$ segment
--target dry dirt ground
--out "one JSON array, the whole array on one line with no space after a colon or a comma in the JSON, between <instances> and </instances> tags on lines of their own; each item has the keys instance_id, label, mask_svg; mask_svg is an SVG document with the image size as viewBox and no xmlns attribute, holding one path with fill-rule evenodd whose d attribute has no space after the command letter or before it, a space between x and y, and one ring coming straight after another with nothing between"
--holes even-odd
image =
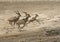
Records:
<instances>
[{"instance_id":1,"label":"dry dirt ground","mask_svg":"<svg viewBox=\"0 0 60 42\"><path fill-rule=\"evenodd\" d=\"M38 2L0 2L0 33L1 37L0 35L1 39L0 37L0 42L60 42L60 36L58 35L57 37L56 35L57 32L59 35L60 31L60 2L40 2L36 1ZM35 21L34 22L29 24L24 27L22 32L18 32L20 31L18 29L16 25L15 28L12 26L10 26L7 20L11 17L15 16L17 15L13 12L17 10L18 10L19 10L20 14L21 12L22 17L21 17L22 19L24 15L25 17L25 14L21 11L25 11L31 15L32 17L36 15L34 14L38 14L40 16L37 18L40 22L40 24ZM49 34L47 37L46 32L46 31L50 31L50 30L55 30L56 32L56 33L53 31L53 32L50 36L49 38Z\"/></svg>"}]
</instances>

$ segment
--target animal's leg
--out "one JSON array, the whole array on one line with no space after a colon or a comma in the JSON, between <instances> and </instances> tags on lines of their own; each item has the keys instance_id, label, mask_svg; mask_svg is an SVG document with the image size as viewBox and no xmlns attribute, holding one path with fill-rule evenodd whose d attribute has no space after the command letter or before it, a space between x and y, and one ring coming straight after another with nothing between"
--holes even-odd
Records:
<instances>
[{"instance_id":1,"label":"animal's leg","mask_svg":"<svg viewBox=\"0 0 60 42\"><path fill-rule=\"evenodd\" d=\"M30 23L32 21L27 22Z\"/></svg>"},{"instance_id":2,"label":"animal's leg","mask_svg":"<svg viewBox=\"0 0 60 42\"><path fill-rule=\"evenodd\" d=\"M10 22L9 23L10 25Z\"/></svg>"},{"instance_id":3,"label":"animal's leg","mask_svg":"<svg viewBox=\"0 0 60 42\"><path fill-rule=\"evenodd\" d=\"M20 28L23 29L24 28L26 24L24 24L23 27Z\"/></svg>"},{"instance_id":4,"label":"animal's leg","mask_svg":"<svg viewBox=\"0 0 60 42\"><path fill-rule=\"evenodd\" d=\"M20 28L20 25L18 26L19 32L22 32L22 30L21 30L23 27Z\"/></svg>"},{"instance_id":5,"label":"animal's leg","mask_svg":"<svg viewBox=\"0 0 60 42\"><path fill-rule=\"evenodd\" d=\"M13 24L13 28L15 28L15 24L14 23L16 22L11 23Z\"/></svg>"},{"instance_id":6,"label":"animal's leg","mask_svg":"<svg viewBox=\"0 0 60 42\"><path fill-rule=\"evenodd\" d=\"M24 24L22 28L21 26L21 29L18 31L22 32L24 27L25 27L26 24Z\"/></svg>"},{"instance_id":7,"label":"animal's leg","mask_svg":"<svg viewBox=\"0 0 60 42\"><path fill-rule=\"evenodd\" d=\"M10 22L9 23L12 27L12 22Z\"/></svg>"},{"instance_id":8,"label":"animal's leg","mask_svg":"<svg viewBox=\"0 0 60 42\"><path fill-rule=\"evenodd\" d=\"M14 24L15 26L15 21Z\"/></svg>"},{"instance_id":9,"label":"animal's leg","mask_svg":"<svg viewBox=\"0 0 60 42\"><path fill-rule=\"evenodd\" d=\"M18 24L16 24L19 31L20 33L20 25Z\"/></svg>"},{"instance_id":10,"label":"animal's leg","mask_svg":"<svg viewBox=\"0 0 60 42\"><path fill-rule=\"evenodd\" d=\"M18 29L20 29L20 25L18 25Z\"/></svg>"},{"instance_id":11,"label":"animal's leg","mask_svg":"<svg viewBox=\"0 0 60 42\"><path fill-rule=\"evenodd\" d=\"M19 31L21 31L20 26L19 24L18 27Z\"/></svg>"},{"instance_id":12,"label":"animal's leg","mask_svg":"<svg viewBox=\"0 0 60 42\"><path fill-rule=\"evenodd\" d=\"M13 28L15 28L15 22L13 22Z\"/></svg>"}]
</instances>

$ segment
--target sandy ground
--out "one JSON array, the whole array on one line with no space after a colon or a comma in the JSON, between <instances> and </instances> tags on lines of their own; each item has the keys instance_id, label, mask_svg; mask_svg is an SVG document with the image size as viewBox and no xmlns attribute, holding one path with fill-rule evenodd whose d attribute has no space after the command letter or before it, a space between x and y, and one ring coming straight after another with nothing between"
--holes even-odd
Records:
<instances>
[{"instance_id":1,"label":"sandy ground","mask_svg":"<svg viewBox=\"0 0 60 42\"><path fill-rule=\"evenodd\" d=\"M10 35L14 35L23 33L24 34L26 32L34 32L39 31L40 32L44 31L44 29L49 29L47 30L52 29L60 29L60 2L12 2L14 3L10 2L0 2L0 7L1 5L0 10L0 35L3 36ZM19 32L18 27L17 29L16 25L14 29L13 26L10 26L7 20L11 17L15 16L17 15L13 12L17 10L18 10L19 10L20 14L21 12L22 17L21 17L22 19L24 15L25 17L25 14L21 11L25 11L31 15L32 17L36 15L34 14L38 14L40 16L37 18L40 22L40 24L35 21L34 22L29 24L23 28L23 32ZM44 33L45 32L43 32L43 33ZM8 41L7 40L7 42L8 42ZM12 40L12 42L13 42L13 41Z\"/></svg>"}]
</instances>

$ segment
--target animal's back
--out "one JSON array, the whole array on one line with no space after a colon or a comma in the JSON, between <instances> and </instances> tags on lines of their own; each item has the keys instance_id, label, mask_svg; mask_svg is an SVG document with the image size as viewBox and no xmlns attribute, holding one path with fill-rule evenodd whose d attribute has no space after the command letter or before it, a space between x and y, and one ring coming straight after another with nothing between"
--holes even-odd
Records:
<instances>
[{"instance_id":1,"label":"animal's back","mask_svg":"<svg viewBox=\"0 0 60 42\"><path fill-rule=\"evenodd\" d=\"M9 19L7 20L12 22L17 20L15 19L18 19L18 17L10 17L12 18Z\"/></svg>"},{"instance_id":2,"label":"animal's back","mask_svg":"<svg viewBox=\"0 0 60 42\"><path fill-rule=\"evenodd\" d=\"M20 24L18 25L23 24L26 22L24 20L20 20L16 22L16 24Z\"/></svg>"}]
</instances>

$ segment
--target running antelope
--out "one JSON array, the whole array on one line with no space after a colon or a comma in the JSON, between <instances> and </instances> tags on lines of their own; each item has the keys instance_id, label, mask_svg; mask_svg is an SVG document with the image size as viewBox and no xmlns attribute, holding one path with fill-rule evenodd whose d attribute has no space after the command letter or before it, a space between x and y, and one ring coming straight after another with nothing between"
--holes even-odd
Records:
<instances>
[{"instance_id":1,"label":"running antelope","mask_svg":"<svg viewBox=\"0 0 60 42\"><path fill-rule=\"evenodd\" d=\"M12 25L13 22L15 26L15 24L19 19L21 15L20 15L19 11L15 11L18 16L16 17L17 16L13 17L10 17L8 20L10 25Z\"/></svg>"},{"instance_id":2,"label":"running antelope","mask_svg":"<svg viewBox=\"0 0 60 42\"><path fill-rule=\"evenodd\" d=\"M36 19L38 16L36 13L34 18L33 16L28 22L29 23L33 22L34 21L38 21L36 22L41 23Z\"/></svg>"},{"instance_id":3,"label":"running antelope","mask_svg":"<svg viewBox=\"0 0 60 42\"><path fill-rule=\"evenodd\" d=\"M31 17L29 14L25 13L26 14L26 18L21 19L23 20L18 20L16 23L17 27L18 25L18 30L21 26L19 25L23 25L22 30L24 26L25 27L26 24L29 18L30 17Z\"/></svg>"}]
</instances>

